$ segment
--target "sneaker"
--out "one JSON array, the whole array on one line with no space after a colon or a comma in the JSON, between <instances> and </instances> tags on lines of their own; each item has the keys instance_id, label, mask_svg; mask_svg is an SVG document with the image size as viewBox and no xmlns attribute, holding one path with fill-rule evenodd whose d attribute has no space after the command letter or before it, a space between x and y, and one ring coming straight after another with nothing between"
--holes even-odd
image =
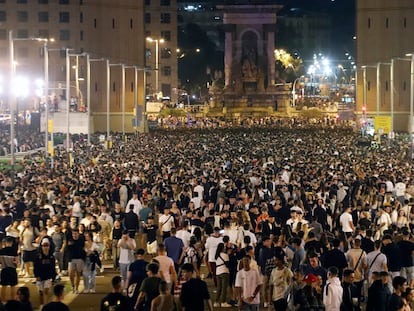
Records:
<instances>
[{"instance_id":1,"label":"sneaker","mask_svg":"<svg viewBox=\"0 0 414 311\"><path fill-rule=\"evenodd\" d=\"M79 290L77 288L74 293L77 294L79 294Z\"/></svg>"},{"instance_id":2,"label":"sneaker","mask_svg":"<svg viewBox=\"0 0 414 311\"><path fill-rule=\"evenodd\" d=\"M220 307L220 303L216 302L213 304L213 307Z\"/></svg>"},{"instance_id":3,"label":"sneaker","mask_svg":"<svg viewBox=\"0 0 414 311\"><path fill-rule=\"evenodd\" d=\"M236 306L238 304L238 300L230 300L229 303L230 304L234 306Z\"/></svg>"},{"instance_id":4,"label":"sneaker","mask_svg":"<svg viewBox=\"0 0 414 311\"><path fill-rule=\"evenodd\" d=\"M89 293L89 290L88 289L84 289L82 292L82 293L86 293L84 294Z\"/></svg>"},{"instance_id":5,"label":"sneaker","mask_svg":"<svg viewBox=\"0 0 414 311\"><path fill-rule=\"evenodd\" d=\"M269 303L265 302L264 303L264 308L265 308L269 307Z\"/></svg>"},{"instance_id":6,"label":"sneaker","mask_svg":"<svg viewBox=\"0 0 414 311\"><path fill-rule=\"evenodd\" d=\"M232 307L232 305L227 303L228 302L223 302L225 303L221 303L221 307L223 308L227 308Z\"/></svg>"},{"instance_id":7,"label":"sneaker","mask_svg":"<svg viewBox=\"0 0 414 311\"><path fill-rule=\"evenodd\" d=\"M95 289L91 289L90 288L89 293L96 293L96 290Z\"/></svg>"}]
</instances>

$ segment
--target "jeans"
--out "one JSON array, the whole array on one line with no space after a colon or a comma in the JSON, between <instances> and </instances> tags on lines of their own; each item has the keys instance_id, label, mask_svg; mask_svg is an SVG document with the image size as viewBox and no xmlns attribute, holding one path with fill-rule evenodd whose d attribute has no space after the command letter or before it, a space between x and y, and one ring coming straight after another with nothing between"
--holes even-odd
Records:
<instances>
[{"instance_id":1,"label":"jeans","mask_svg":"<svg viewBox=\"0 0 414 311\"><path fill-rule=\"evenodd\" d=\"M120 249L117 245L119 240L118 239L114 239L112 242L112 256L114 268L118 268L119 267L118 260L119 262Z\"/></svg>"},{"instance_id":2,"label":"jeans","mask_svg":"<svg viewBox=\"0 0 414 311\"><path fill-rule=\"evenodd\" d=\"M217 287L216 302L221 303L222 303L226 302L227 298L227 291L229 279L229 274L227 273L222 273L224 274L217 275L217 281L218 285Z\"/></svg>"},{"instance_id":3,"label":"jeans","mask_svg":"<svg viewBox=\"0 0 414 311\"><path fill-rule=\"evenodd\" d=\"M95 289L96 279L96 270L92 271L91 272L90 267L87 267L89 268L83 270L84 285L84 289L87 290L93 290Z\"/></svg>"},{"instance_id":4,"label":"jeans","mask_svg":"<svg viewBox=\"0 0 414 311\"><path fill-rule=\"evenodd\" d=\"M123 263L119 263L121 278L122 276L122 283L124 288L127 278L127 273L128 271L129 263L127 264Z\"/></svg>"},{"instance_id":5,"label":"jeans","mask_svg":"<svg viewBox=\"0 0 414 311\"><path fill-rule=\"evenodd\" d=\"M61 271L65 270L64 267L64 254L61 252L55 252L54 255L59 267L59 272L63 272Z\"/></svg>"}]
</instances>

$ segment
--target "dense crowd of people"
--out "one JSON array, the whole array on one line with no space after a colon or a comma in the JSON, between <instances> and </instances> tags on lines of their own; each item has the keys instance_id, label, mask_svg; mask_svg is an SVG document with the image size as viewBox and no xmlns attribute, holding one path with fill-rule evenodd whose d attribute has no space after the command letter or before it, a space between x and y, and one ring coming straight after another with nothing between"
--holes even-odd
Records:
<instances>
[{"instance_id":1,"label":"dense crowd of people","mask_svg":"<svg viewBox=\"0 0 414 311\"><path fill-rule=\"evenodd\" d=\"M414 183L409 141L399 137L374 148L358 143L360 136L351 129L336 128L330 124L324 127L288 125L252 122L248 125L211 129L167 130L131 136L126 141L114 133L112 149L97 143L89 147L82 137L75 142L70 157L64 149L57 148L53 162L30 162L12 179L6 171L0 175L0 234L4 247L0 250L2 302L14 299L18 277L36 278L40 305L48 305L52 284L68 274L72 293L94 293L96 275L103 267L102 262L111 260L121 276L112 279L113 292L102 300L101 310L180 310L193 311L236 306L241 310L257 310L261 307L277 310L410 310L413 302L414 271L412 234L414 214ZM215 292L209 292L206 284L210 279ZM62 294L53 288L56 298Z\"/></svg>"}]
</instances>

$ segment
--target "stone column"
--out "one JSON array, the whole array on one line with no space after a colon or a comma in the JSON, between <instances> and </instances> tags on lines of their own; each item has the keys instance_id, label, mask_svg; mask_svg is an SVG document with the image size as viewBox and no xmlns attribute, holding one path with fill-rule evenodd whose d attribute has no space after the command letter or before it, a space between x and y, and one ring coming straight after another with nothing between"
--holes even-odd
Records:
<instances>
[{"instance_id":1,"label":"stone column","mask_svg":"<svg viewBox=\"0 0 414 311\"><path fill-rule=\"evenodd\" d=\"M268 66L268 87L271 86L275 85L275 62L274 55L275 43L274 45L275 33L273 32L268 32L267 35L267 46Z\"/></svg>"},{"instance_id":2,"label":"stone column","mask_svg":"<svg viewBox=\"0 0 414 311\"><path fill-rule=\"evenodd\" d=\"M232 74L231 70L232 64L233 43L232 36L232 29L229 28L231 27L225 27L225 49L224 64L225 84L225 88L229 87L231 84L231 78Z\"/></svg>"},{"instance_id":3,"label":"stone column","mask_svg":"<svg viewBox=\"0 0 414 311\"><path fill-rule=\"evenodd\" d=\"M267 70L267 74L268 88L274 86L275 84L275 62L274 58L275 40L275 35L276 25L274 24L265 24L264 27L265 36L267 40L266 50L267 54L267 64L268 62Z\"/></svg>"}]
</instances>

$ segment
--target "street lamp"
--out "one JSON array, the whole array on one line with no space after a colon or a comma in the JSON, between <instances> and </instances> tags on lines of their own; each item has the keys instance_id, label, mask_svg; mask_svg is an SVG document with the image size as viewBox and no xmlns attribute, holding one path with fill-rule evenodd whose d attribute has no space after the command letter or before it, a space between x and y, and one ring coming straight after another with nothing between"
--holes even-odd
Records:
<instances>
[{"instance_id":1,"label":"street lamp","mask_svg":"<svg viewBox=\"0 0 414 311\"><path fill-rule=\"evenodd\" d=\"M91 136L90 129L90 113L91 107L90 109L91 95L91 62L100 61L104 61L105 59L104 58L96 59L91 59L89 54L87 53L86 52L87 72L87 92L86 96L87 100L87 117L88 121L87 128L87 139L88 147L90 144L90 134Z\"/></svg>"},{"instance_id":2,"label":"street lamp","mask_svg":"<svg viewBox=\"0 0 414 311\"><path fill-rule=\"evenodd\" d=\"M409 133L412 134L414 129L414 124L413 120L414 116L414 53L409 53L405 56L411 57L410 76L410 112L409 129Z\"/></svg>"},{"instance_id":3,"label":"street lamp","mask_svg":"<svg viewBox=\"0 0 414 311\"><path fill-rule=\"evenodd\" d=\"M124 65L120 63L116 64L110 64L109 59L106 60L106 65L107 71L106 69L107 75L106 74L107 82L106 86L107 90L107 96L106 100L107 108L107 118L106 122L107 128L107 141L109 141L110 131L110 67L115 66L122 66Z\"/></svg>"},{"instance_id":4,"label":"street lamp","mask_svg":"<svg viewBox=\"0 0 414 311\"><path fill-rule=\"evenodd\" d=\"M391 120L391 138L393 137L394 127L394 65L396 60L405 61L411 61L411 59L403 58L399 57L395 57L391 59L390 74L390 100Z\"/></svg>"},{"instance_id":5,"label":"street lamp","mask_svg":"<svg viewBox=\"0 0 414 311\"><path fill-rule=\"evenodd\" d=\"M381 75L380 73L381 65L391 65L391 63L378 62L376 67L377 73L377 86L376 90L377 92L376 97L377 95L376 102L376 115L379 116L380 107L381 93Z\"/></svg>"},{"instance_id":6,"label":"street lamp","mask_svg":"<svg viewBox=\"0 0 414 311\"><path fill-rule=\"evenodd\" d=\"M16 96L10 86L9 91L8 97L10 110L11 119L10 126L10 140L11 162L11 181L14 186L14 178L15 156L15 131L14 127L15 119L14 114L15 116ZM9 83L12 84L15 79L16 67L15 69L14 50L14 41L43 41L48 39L40 38L13 38L13 32L11 29L8 34L9 52Z\"/></svg>"},{"instance_id":7,"label":"street lamp","mask_svg":"<svg viewBox=\"0 0 414 311\"><path fill-rule=\"evenodd\" d=\"M70 57L72 56L76 56L76 57L85 55L83 54L85 53L75 53L71 54L68 52L74 49L67 48L65 49L66 61L66 104L67 108L66 121L66 143L67 151L69 154L70 144L70 130L69 132L70 124Z\"/></svg>"},{"instance_id":8,"label":"street lamp","mask_svg":"<svg viewBox=\"0 0 414 311\"><path fill-rule=\"evenodd\" d=\"M145 39L149 42L155 42L156 54L155 65L156 75L155 80L156 78L155 85L155 91L157 95L157 99L158 98L159 84L159 43L164 43L164 39L162 38L158 39L154 39L150 37L148 37Z\"/></svg>"}]
</instances>

